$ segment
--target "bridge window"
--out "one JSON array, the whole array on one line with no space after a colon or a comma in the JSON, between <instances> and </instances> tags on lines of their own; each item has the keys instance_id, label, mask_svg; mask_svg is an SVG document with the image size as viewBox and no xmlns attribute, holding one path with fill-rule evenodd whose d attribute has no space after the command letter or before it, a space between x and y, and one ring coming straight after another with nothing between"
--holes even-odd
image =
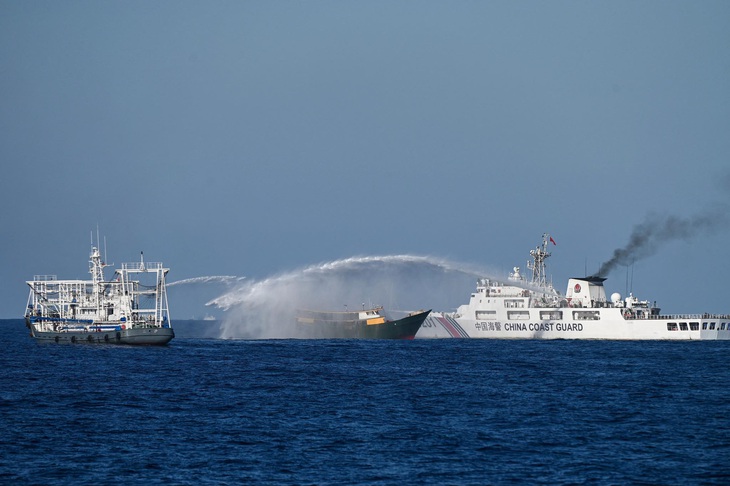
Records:
<instances>
[{"instance_id":1,"label":"bridge window","mask_svg":"<svg viewBox=\"0 0 730 486\"><path fill-rule=\"evenodd\" d=\"M600 320L600 315L599 311L573 311L573 320Z\"/></svg>"},{"instance_id":2,"label":"bridge window","mask_svg":"<svg viewBox=\"0 0 730 486\"><path fill-rule=\"evenodd\" d=\"M505 299L504 304L506 308L524 308L524 300L520 299Z\"/></svg>"},{"instance_id":3,"label":"bridge window","mask_svg":"<svg viewBox=\"0 0 730 486\"><path fill-rule=\"evenodd\" d=\"M725 330L725 327L726 323L722 323L720 329L721 330Z\"/></svg>"},{"instance_id":4,"label":"bridge window","mask_svg":"<svg viewBox=\"0 0 730 486\"><path fill-rule=\"evenodd\" d=\"M480 310L475 312L476 321L477 320L496 320L496 311L494 310Z\"/></svg>"},{"instance_id":5,"label":"bridge window","mask_svg":"<svg viewBox=\"0 0 730 486\"><path fill-rule=\"evenodd\" d=\"M529 311L510 311L506 314L508 314L508 320L528 320L529 318Z\"/></svg>"},{"instance_id":6,"label":"bridge window","mask_svg":"<svg viewBox=\"0 0 730 486\"><path fill-rule=\"evenodd\" d=\"M714 330L715 328L715 324L716 324L715 322L711 322L709 328L710 330Z\"/></svg>"},{"instance_id":7,"label":"bridge window","mask_svg":"<svg viewBox=\"0 0 730 486\"><path fill-rule=\"evenodd\" d=\"M667 325L667 330L670 331L676 331L678 330L677 323L672 322L668 322Z\"/></svg>"},{"instance_id":8,"label":"bridge window","mask_svg":"<svg viewBox=\"0 0 730 486\"><path fill-rule=\"evenodd\" d=\"M695 331L699 330L699 322L690 322L690 330Z\"/></svg>"},{"instance_id":9,"label":"bridge window","mask_svg":"<svg viewBox=\"0 0 730 486\"><path fill-rule=\"evenodd\" d=\"M683 322L681 322L680 324L679 322L680 330L685 331L689 330L688 329L687 323Z\"/></svg>"},{"instance_id":10,"label":"bridge window","mask_svg":"<svg viewBox=\"0 0 730 486\"><path fill-rule=\"evenodd\" d=\"M562 311L540 311L540 320L562 320Z\"/></svg>"},{"instance_id":11,"label":"bridge window","mask_svg":"<svg viewBox=\"0 0 730 486\"><path fill-rule=\"evenodd\" d=\"M707 322L703 322L702 327L703 330L707 330Z\"/></svg>"}]
</instances>

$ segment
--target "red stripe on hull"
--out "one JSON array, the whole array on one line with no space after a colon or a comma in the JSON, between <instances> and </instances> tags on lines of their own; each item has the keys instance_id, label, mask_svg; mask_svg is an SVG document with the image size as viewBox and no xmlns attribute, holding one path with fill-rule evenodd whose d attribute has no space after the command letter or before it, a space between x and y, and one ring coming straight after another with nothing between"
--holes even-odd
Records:
<instances>
[{"instance_id":1,"label":"red stripe on hull","mask_svg":"<svg viewBox=\"0 0 730 486\"><path fill-rule=\"evenodd\" d=\"M457 329L444 317L438 317L439 322L441 322L442 326L449 332L452 337L457 338L461 337L461 336Z\"/></svg>"}]
</instances>

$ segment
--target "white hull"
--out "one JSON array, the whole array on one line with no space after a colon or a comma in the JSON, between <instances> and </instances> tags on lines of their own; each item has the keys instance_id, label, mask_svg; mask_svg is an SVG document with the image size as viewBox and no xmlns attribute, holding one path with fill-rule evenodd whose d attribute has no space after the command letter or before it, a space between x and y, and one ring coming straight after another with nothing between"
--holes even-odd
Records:
<instances>
[{"instance_id":1,"label":"white hull","mask_svg":"<svg viewBox=\"0 0 730 486\"><path fill-rule=\"evenodd\" d=\"M549 242L556 243L549 235L544 234L543 244L530 252L532 259L527 266L534 272L531 281L527 282L516 266L506 283L485 278L478 280L476 290L471 294L469 303L459 306L455 313L432 312L421 327L415 338L554 339L653 340L730 340L730 315L697 314L661 315L659 308L630 294L624 300L617 292L607 297L603 284L606 279L599 276L592 276L569 279L566 293L562 296L545 278L545 261L551 254L547 251Z\"/></svg>"},{"instance_id":2,"label":"white hull","mask_svg":"<svg viewBox=\"0 0 730 486\"><path fill-rule=\"evenodd\" d=\"M501 339L555 339L630 340L730 340L730 317L716 318L686 317L671 319L660 318L656 319L626 320L576 321L541 321L535 320L530 322L502 321L488 322L456 317L452 314L432 312L424 323L416 336L417 339L432 338L478 338ZM690 330L691 323L698 323L699 330ZM682 324L686 325L687 330L682 330Z\"/></svg>"}]
</instances>

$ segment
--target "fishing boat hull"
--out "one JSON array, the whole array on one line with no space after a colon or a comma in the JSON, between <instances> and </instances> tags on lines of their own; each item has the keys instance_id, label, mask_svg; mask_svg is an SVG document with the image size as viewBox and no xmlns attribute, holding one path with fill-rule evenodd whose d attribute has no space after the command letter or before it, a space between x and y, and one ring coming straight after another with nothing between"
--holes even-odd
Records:
<instances>
[{"instance_id":1,"label":"fishing boat hull","mask_svg":"<svg viewBox=\"0 0 730 486\"><path fill-rule=\"evenodd\" d=\"M174 330L169 327L146 327L124 328L118 325L90 325L87 329L71 330L65 330L62 325L57 326L59 330L55 331L40 331L30 319L26 319L26 325L29 329L32 337L40 342L83 344L120 344L143 345L166 345L175 337Z\"/></svg>"},{"instance_id":2,"label":"fishing boat hull","mask_svg":"<svg viewBox=\"0 0 730 486\"><path fill-rule=\"evenodd\" d=\"M414 339L421 326L429 314L430 310L412 314L400 319L394 320L378 319L384 322L370 322L363 320L345 322L311 319L299 319L300 329L304 337L318 339Z\"/></svg>"}]
</instances>

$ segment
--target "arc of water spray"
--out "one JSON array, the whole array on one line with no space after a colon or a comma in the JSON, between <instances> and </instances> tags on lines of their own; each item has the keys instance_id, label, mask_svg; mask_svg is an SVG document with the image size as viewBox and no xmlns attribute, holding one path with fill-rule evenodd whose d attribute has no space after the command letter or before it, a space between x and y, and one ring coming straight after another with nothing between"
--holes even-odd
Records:
<instances>
[{"instance_id":1,"label":"arc of water spray","mask_svg":"<svg viewBox=\"0 0 730 486\"><path fill-rule=\"evenodd\" d=\"M358 302L374 297L378 300L387 299L397 291L399 303L409 299L419 309L423 301L431 301L427 294L439 294L438 280L441 276L450 278L462 276L483 277L488 273L470 266L432 257L400 254L396 255L352 257L313 265L277 275L259 281L251 280L242 282L206 304L226 311L221 323L221 338L284 338L299 337L307 331L296 325L296 310L312 306L325 308L347 302Z\"/></svg>"},{"instance_id":2,"label":"arc of water spray","mask_svg":"<svg viewBox=\"0 0 730 486\"><path fill-rule=\"evenodd\" d=\"M469 266L432 257L402 254L400 255L368 256L354 257L317 264L255 282L250 281L210 301L205 305L212 305L226 310L234 306L245 303L258 293L269 287L313 276L321 276L331 272L354 270L364 265L375 264L386 264L399 265L415 263L428 265L447 272L456 272L477 277L483 276L488 273Z\"/></svg>"},{"instance_id":3,"label":"arc of water spray","mask_svg":"<svg viewBox=\"0 0 730 486\"><path fill-rule=\"evenodd\" d=\"M201 277L196 277L184 279L172 282L167 284L168 287L172 286L181 285L199 284L202 283L219 282L229 284L240 282L247 277L227 276L199 276Z\"/></svg>"}]
</instances>

